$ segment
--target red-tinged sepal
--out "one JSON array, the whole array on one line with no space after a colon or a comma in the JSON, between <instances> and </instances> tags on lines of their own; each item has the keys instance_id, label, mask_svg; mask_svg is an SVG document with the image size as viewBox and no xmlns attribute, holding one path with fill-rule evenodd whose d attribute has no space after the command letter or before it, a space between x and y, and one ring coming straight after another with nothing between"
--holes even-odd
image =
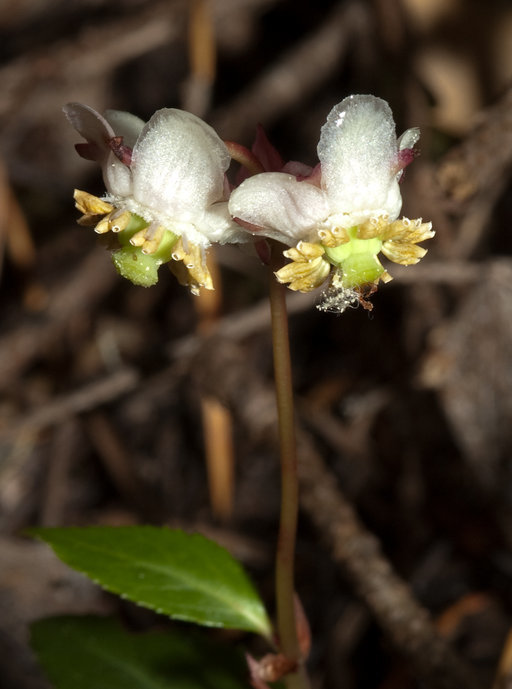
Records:
<instances>
[{"instance_id":1,"label":"red-tinged sepal","mask_svg":"<svg viewBox=\"0 0 512 689\"><path fill-rule=\"evenodd\" d=\"M270 265L271 259L271 251L269 243L264 239L259 239L254 242L254 246L257 254L261 261L265 265Z\"/></svg>"},{"instance_id":2,"label":"red-tinged sepal","mask_svg":"<svg viewBox=\"0 0 512 689\"><path fill-rule=\"evenodd\" d=\"M247 176L254 175L264 172L264 167L258 158L254 153L244 146L235 142L229 141L223 141L232 159L239 163L243 167L239 174L240 180L236 179L238 184L246 178Z\"/></svg>"},{"instance_id":3,"label":"red-tinged sepal","mask_svg":"<svg viewBox=\"0 0 512 689\"><path fill-rule=\"evenodd\" d=\"M109 140L109 146L114 154L122 163L128 167L131 165L133 149L123 143L123 136L117 136L113 137Z\"/></svg>"},{"instance_id":4,"label":"red-tinged sepal","mask_svg":"<svg viewBox=\"0 0 512 689\"><path fill-rule=\"evenodd\" d=\"M311 648L311 629L306 614L299 597L295 593L294 600L295 617L296 621L297 637L301 654L301 658L304 660L308 658Z\"/></svg>"},{"instance_id":5,"label":"red-tinged sepal","mask_svg":"<svg viewBox=\"0 0 512 689\"><path fill-rule=\"evenodd\" d=\"M270 172L283 170L284 162L279 152L269 140L261 124L258 124L256 130L256 136L251 150L261 163L265 171Z\"/></svg>"},{"instance_id":6,"label":"red-tinged sepal","mask_svg":"<svg viewBox=\"0 0 512 689\"><path fill-rule=\"evenodd\" d=\"M103 154L102 149L94 143L75 143L75 149L79 156L86 160L97 162L101 161Z\"/></svg>"}]
</instances>

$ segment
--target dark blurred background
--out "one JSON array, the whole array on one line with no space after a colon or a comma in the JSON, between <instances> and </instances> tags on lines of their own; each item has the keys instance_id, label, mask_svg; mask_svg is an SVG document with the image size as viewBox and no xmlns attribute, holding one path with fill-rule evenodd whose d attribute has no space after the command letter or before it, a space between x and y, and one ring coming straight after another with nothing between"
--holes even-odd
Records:
<instances>
[{"instance_id":1,"label":"dark blurred background","mask_svg":"<svg viewBox=\"0 0 512 689\"><path fill-rule=\"evenodd\" d=\"M272 563L278 514L277 451L261 431L261 419L275 415L265 396L273 381L266 295L268 276L256 257L230 247L217 251L219 298L213 305L189 295L163 267L158 285L145 291L118 278L94 232L76 225L72 188L103 193L99 169L77 156L72 145L80 139L61 115L62 104L77 100L98 109L126 109L147 120L158 107L188 108L206 118L224 138L250 145L259 122L285 158L315 164L319 130L332 106L351 93L374 93L391 103L399 133L410 126L421 126L420 154L403 181L404 215L432 220L437 236L428 243L429 255L415 268L390 267L395 280L373 296L374 311L350 310L341 315L318 313L313 295L290 295L292 349L298 420L367 528L377 536L386 557L433 617L438 631L473 669L482 687L491 685L511 621L512 527L512 215L510 166L512 161L512 5L504 0L350 0L213 0L206 4L176 0L0 0L0 249L1 253L0 394L0 650L0 672L8 687L44 687L26 647L28 621L52 614L119 610L135 628L153 624L153 617L107 597L58 564L46 548L19 536L27 525L166 523L211 534L244 561L272 607ZM311 622L314 643L310 664L315 686L352 688L432 686L414 672L348 581L305 508L301 516L296 584ZM219 442L208 428L217 392L227 407L221 414ZM226 375L237 381L239 401L226 390ZM254 413L238 417L237 408L249 399ZM204 459L205 444L210 451L209 479Z\"/></svg>"}]
</instances>

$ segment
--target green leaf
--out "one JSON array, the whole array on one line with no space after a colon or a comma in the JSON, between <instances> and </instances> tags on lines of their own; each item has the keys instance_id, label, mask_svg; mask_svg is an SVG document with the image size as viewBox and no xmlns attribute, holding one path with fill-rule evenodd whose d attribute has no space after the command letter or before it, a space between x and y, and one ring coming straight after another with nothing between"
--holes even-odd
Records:
<instances>
[{"instance_id":1,"label":"green leaf","mask_svg":"<svg viewBox=\"0 0 512 689\"><path fill-rule=\"evenodd\" d=\"M82 572L106 589L129 599L139 604L175 618L209 626L217 626L256 632L268 638L271 634L271 626L262 602L240 564L223 548L199 534L188 534L181 531L148 526L122 527L48 528L34 528L28 532L47 542L65 563Z\"/></svg>"},{"instance_id":2,"label":"green leaf","mask_svg":"<svg viewBox=\"0 0 512 689\"><path fill-rule=\"evenodd\" d=\"M134 635L129 633L115 620L107 618L87 617L57 617L36 622L32 626L32 645L47 675L57 689L245 689L243 666L236 652L230 649L213 645L198 637L166 632L154 632Z\"/></svg>"}]
</instances>

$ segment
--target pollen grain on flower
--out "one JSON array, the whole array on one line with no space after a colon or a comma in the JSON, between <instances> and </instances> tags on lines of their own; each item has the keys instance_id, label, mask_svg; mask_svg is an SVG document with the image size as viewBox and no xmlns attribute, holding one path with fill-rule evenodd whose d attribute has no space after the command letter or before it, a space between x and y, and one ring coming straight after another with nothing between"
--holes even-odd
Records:
<instances>
[{"instance_id":1,"label":"pollen grain on flower","mask_svg":"<svg viewBox=\"0 0 512 689\"><path fill-rule=\"evenodd\" d=\"M338 314L342 314L347 308L356 308L359 304L359 297L355 289L343 287L342 282L341 275L335 273L329 287L321 294L321 299L315 307L320 311Z\"/></svg>"}]
</instances>

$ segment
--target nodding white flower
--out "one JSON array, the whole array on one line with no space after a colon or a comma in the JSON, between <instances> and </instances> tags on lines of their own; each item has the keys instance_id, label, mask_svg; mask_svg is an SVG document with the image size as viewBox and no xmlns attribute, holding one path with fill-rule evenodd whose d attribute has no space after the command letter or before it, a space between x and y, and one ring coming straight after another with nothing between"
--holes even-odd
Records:
<instances>
[{"instance_id":1,"label":"nodding white flower","mask_svg":"<svg viewBox=\"0 0 512 689\"><path fill-rule=\"evenodd\" d=\"M68 120L88 142L76 145L79 155L100 162L107 193L101 200L78 189L75 194L78 209L83 213L80 224L94 225L99 234L110 231L117 232L121 247L113 256L114 262L121 273L138 284L148 285L156 283L158 266L168 261L180 281L197 294L199 287L214 288L205 261L205 250L210 244L242 241L243 233L228 214L224 177L231 160L227 148L212 128L196 116L176 109L163 109L156 112L147 123L129 113L110 110L103 116L87 106L72 102L63 108Z\"/></svg>"},{"instance_id":2,"label":"nodding white flower","mask_svg":"<svg viewBox=\"0 0 512 689\"><path fill-rule=\"evenodd\" d=\"M293 175L276 172L259 174L246 180L232 193L229 203L230 213L255 235L269 237L292 247L283 254L292 261L276 273L278 280L294 290L306 292L320 286L330 274L334 288L340 292L340 299L346 306L347 296L342 290L363 288L366 293L371 292L380 280L387 281L391 279L376 256L381 251L389 260L406 265L417 263L427 252L416 244L433 236L430 223L403 218L397 221L402 205L399 183L404 167L414 159L413 147L419 138L419 129L408 129L398 140L395 133L395 125L389 105L381 99L370 95L355 95L346 98L332 109L322 129L318 149L321 173L314 172L310 179L299 181ZM327 309L336 308L335 304L328 304Z\"/></svg>"}]
</instances>

